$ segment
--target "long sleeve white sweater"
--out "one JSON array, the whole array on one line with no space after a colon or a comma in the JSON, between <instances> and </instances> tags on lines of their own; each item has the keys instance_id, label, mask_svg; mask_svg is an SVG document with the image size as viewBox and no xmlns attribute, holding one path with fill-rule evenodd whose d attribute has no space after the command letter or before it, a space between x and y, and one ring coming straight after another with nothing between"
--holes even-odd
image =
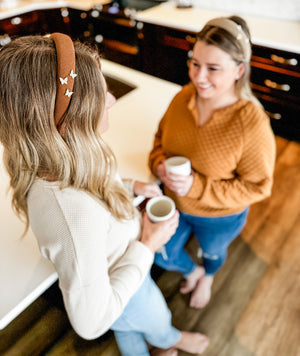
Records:
<instances>
[{"instance_id":1,"label":"long sleeve white sweater","mask_svg":"<svg viewBox=\"0 0 300 356\"><path fill-rule=\"evenodd\" d=\"M117 221L108 211L103 203L97 201L85 192L71 188L60 190L57 183L37 179L28 193L28 207L30 223L39 245L42 254L52 262L58 274L60 288L62 292L65 306L71 323L76 332L85 339L93 339L98 337L109 329L115 320L121 315L124 308L130 299L140 286L149 270L153 261L153 254L145 245L138 241L140 234L140 219L138 215L134 220L122 222Z\"/></svg>"}]
</instances>

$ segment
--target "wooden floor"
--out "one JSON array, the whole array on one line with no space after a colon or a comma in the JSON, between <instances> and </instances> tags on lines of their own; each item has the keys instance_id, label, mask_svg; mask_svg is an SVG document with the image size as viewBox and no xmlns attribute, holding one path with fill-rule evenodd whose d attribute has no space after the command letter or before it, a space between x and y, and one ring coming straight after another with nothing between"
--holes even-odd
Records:
<instances>
[{"instance_id":1,"label":"wooden floor","mask_svg":"<svg viewBox=\"0 0 300 356\"><path fill-rule=\"evenodd\" d=\"M157 282L166 298L174 317L174 325L180 329L201 331L210 337L210 345L203 356L300 356L300 144L277 137L277 159L272 197L251 207L248 223L239 237L231 244L227 261L225 265L215 278L212 300L207 307L199 311L188 307L189 296L180 295L178 286L181 278L177 273L164 272ZM120 355L111 332L99 339L86 342L76 335L70 326L60 301L58 288L55 284L49 291L42 296L5 329L0 332L0 356L32 356L36 355L59 356L65 355L96 356L116 356ZM192 238L187 247L194 256L198 245ZM180 356L189 355L181 352Z\"/></svg>"}]
</instances>

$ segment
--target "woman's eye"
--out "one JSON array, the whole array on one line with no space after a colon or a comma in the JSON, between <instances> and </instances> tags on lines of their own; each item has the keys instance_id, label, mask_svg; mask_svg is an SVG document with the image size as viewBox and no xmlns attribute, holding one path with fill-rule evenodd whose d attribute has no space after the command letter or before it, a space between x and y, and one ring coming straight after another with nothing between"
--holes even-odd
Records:
<instances>
[{"instance_id":1,"label":"woman's eye","mask_svg":"<svg viewBox=\"0 0 300 356\"><path fill-rule=\"evenodd\" d=\"M216 71L219 69L215 67L209 67L209 70L212 71Z\"/></svg>"},{"instance_id":2,"label":"woman's eye","mask_svg":"<svg viewBox=\"0 0 300 356\"><path fill-rule=\"evenodd\" d=\"M196 68L200 68L200 65L196 62L192 62L192 66Z\"/></svg>"}]
</instances>

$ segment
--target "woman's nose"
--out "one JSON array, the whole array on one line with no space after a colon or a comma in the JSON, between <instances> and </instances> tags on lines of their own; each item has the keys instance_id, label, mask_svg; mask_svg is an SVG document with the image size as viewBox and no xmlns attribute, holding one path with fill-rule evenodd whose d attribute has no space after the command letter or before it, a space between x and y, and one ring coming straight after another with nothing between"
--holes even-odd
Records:
<instances>
[{"instance_id":1,"label":"woman's nose","mask_svg":"<svg viewBox=\"0 0 300 356\"><path fill-rule=\"evenodd\" d=\"M197 81L200 81L206 78L207 76L207 70L203 67L199 68L199 69L196 75Z\"/></svg>"}]
</instances>

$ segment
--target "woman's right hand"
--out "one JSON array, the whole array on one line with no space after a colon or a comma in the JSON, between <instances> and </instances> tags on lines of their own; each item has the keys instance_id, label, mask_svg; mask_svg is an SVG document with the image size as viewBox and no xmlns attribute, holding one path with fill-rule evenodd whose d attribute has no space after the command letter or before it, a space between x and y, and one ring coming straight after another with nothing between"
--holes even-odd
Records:
<instances>
[{"instance_id":1,"label":"woman's right hand","mask_svg":"<svg viewBox=\"0 0 300 356\"><path fill-rule=\"evenodd\" d=\"M148 213L144 213L143 220L143 224L142 235L140 241L144 244L154 253L160 248L167 243L174 234L178 226L179 220L179 214L176 209L174 216L169 219L165 221L156 223L152 223L147 214Z\"/></svg>"},{"instance_id":2,"label":"woman's right hand","mask_svg":"<svg viewBox=\"0 0 300 356\"><path fill-rule=\"evenodd\" d=\"M165 166L165 161L163 161L157 165L156 172L157 177L159 178L162 183L177 195L180 196L186 196L191 188L194 180L194 172L195 171L191 170L191 174L189 176L177 175L170 173L167 174ZM173 179L171 178L174 177Z\"/></svg>"}]
</instances>

